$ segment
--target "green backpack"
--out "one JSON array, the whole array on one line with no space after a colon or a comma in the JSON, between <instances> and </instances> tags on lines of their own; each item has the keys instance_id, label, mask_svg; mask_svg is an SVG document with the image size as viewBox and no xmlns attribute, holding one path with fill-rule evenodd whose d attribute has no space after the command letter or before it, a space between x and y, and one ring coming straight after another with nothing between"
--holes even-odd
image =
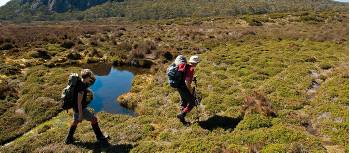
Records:
<instances>
[{"instance_id":1,"label":"green backpack","mask_svg":"<svg viewBox=\"0 0 350 153\"><path fill-rule=\"evenodd\" d=\"M76 98L77 94L76 92L76 88L78 81L80 78L78 74L76 73L71 73L68 80L68 84L62 91L61 97L62 103L62 109L67 110L71 108L73 108Z\"/></svg>"}]
</instances>

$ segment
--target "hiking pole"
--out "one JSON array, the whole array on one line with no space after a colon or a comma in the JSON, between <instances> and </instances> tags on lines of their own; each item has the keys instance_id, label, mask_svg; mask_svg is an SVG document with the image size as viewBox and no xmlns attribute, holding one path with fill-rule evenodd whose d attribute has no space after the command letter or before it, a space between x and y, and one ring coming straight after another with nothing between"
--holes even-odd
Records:
<instances>
[{"instance_id":1,"label":"hiking pole","mask_svg":"<svg viewBox=\"0 0 350 153\"><path fill-rule=\"evenodd\" d=\"M197 116L196 114L197 122L199 122L200 114L198 105L200 104L200 100L199 100L196 92L197 84L197 80L195 76L193 80L195 84L195 87L193 89L193 95L195 99L195 106L198 108L196 110L197 114L196 112Z\"/></svg>"}]
</instances>

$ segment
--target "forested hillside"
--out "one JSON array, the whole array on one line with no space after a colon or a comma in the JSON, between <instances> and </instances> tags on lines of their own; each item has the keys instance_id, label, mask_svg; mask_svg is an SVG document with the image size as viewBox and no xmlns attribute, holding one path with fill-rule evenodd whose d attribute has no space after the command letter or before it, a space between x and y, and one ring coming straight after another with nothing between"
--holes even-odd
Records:
<instances>
[{"instance_id":1,"label":"forested hillside","mask_svg":"<svg viewBox=\"0 0 350 153\"><path fill-rule=\"evenodd\" d=\"M90 20L98 18L115 17L125 18L134 20L147 19L165 19L181 17L195 17L218 16L232 16L246 14L258 14L278 12L316 11L330 10L345 11L347 10L347 3L341 3L329 0L320 0L316 1L312 0L175 0L171 1L165 0L112 0L109 1L103 0L98 1L94 0L89 0L90 5L85 4L75 3L67 1L57 1L39 0L35 1L13 0L6 5L0 8L0 19L3 20L25 21L27 22L37 20Z\"/></svg>"}]
</instances>

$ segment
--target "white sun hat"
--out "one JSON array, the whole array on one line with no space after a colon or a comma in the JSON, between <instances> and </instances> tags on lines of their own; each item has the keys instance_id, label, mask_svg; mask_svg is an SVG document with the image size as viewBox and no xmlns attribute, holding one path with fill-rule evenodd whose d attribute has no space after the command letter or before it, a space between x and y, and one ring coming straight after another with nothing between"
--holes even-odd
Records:
<instances>
[{"instance_id":1,"label":"white sun hat","mask_svg":"<svg viewBox=\"0 0 350 153\"><path fill-rule=\"evenodd\" d=\"M193 56L191 56L189 62L190 63L195 63L195 64L199 63L200 59L199 60L199 56L195 55Z\"/></svg>"},{"instance_id":2,"label":"white sun hat","mask_svg":"<svg viewBox=\"0 0 350 153\"><path fill-rule=\"evenodd\" d=\"M184 63L187 63L186 57L182 55L178 55L176 58L174 63L177 65Z\"/></svg>"}]
</instances>

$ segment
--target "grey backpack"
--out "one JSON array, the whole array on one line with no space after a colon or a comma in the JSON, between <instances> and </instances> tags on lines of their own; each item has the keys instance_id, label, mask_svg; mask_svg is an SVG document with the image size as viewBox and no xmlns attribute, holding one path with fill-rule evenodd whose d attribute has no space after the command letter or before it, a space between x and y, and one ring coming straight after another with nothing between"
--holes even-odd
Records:
<instances>
[{"instance_id":1,"label":"grey backpack","mask_svg":"<svg viewBox=\"0 0 350 153\"><path fill-rule=\"evenodd\" d=\"M184 83L185 70L179 70L179 65L185 65L186 68L186 65L187 61L184 55L178 55L175 60L173 64L170 65L167 69L168 82L171 87L176 88L177 88L181 87Z\"/></svg>"}]
</instances>

